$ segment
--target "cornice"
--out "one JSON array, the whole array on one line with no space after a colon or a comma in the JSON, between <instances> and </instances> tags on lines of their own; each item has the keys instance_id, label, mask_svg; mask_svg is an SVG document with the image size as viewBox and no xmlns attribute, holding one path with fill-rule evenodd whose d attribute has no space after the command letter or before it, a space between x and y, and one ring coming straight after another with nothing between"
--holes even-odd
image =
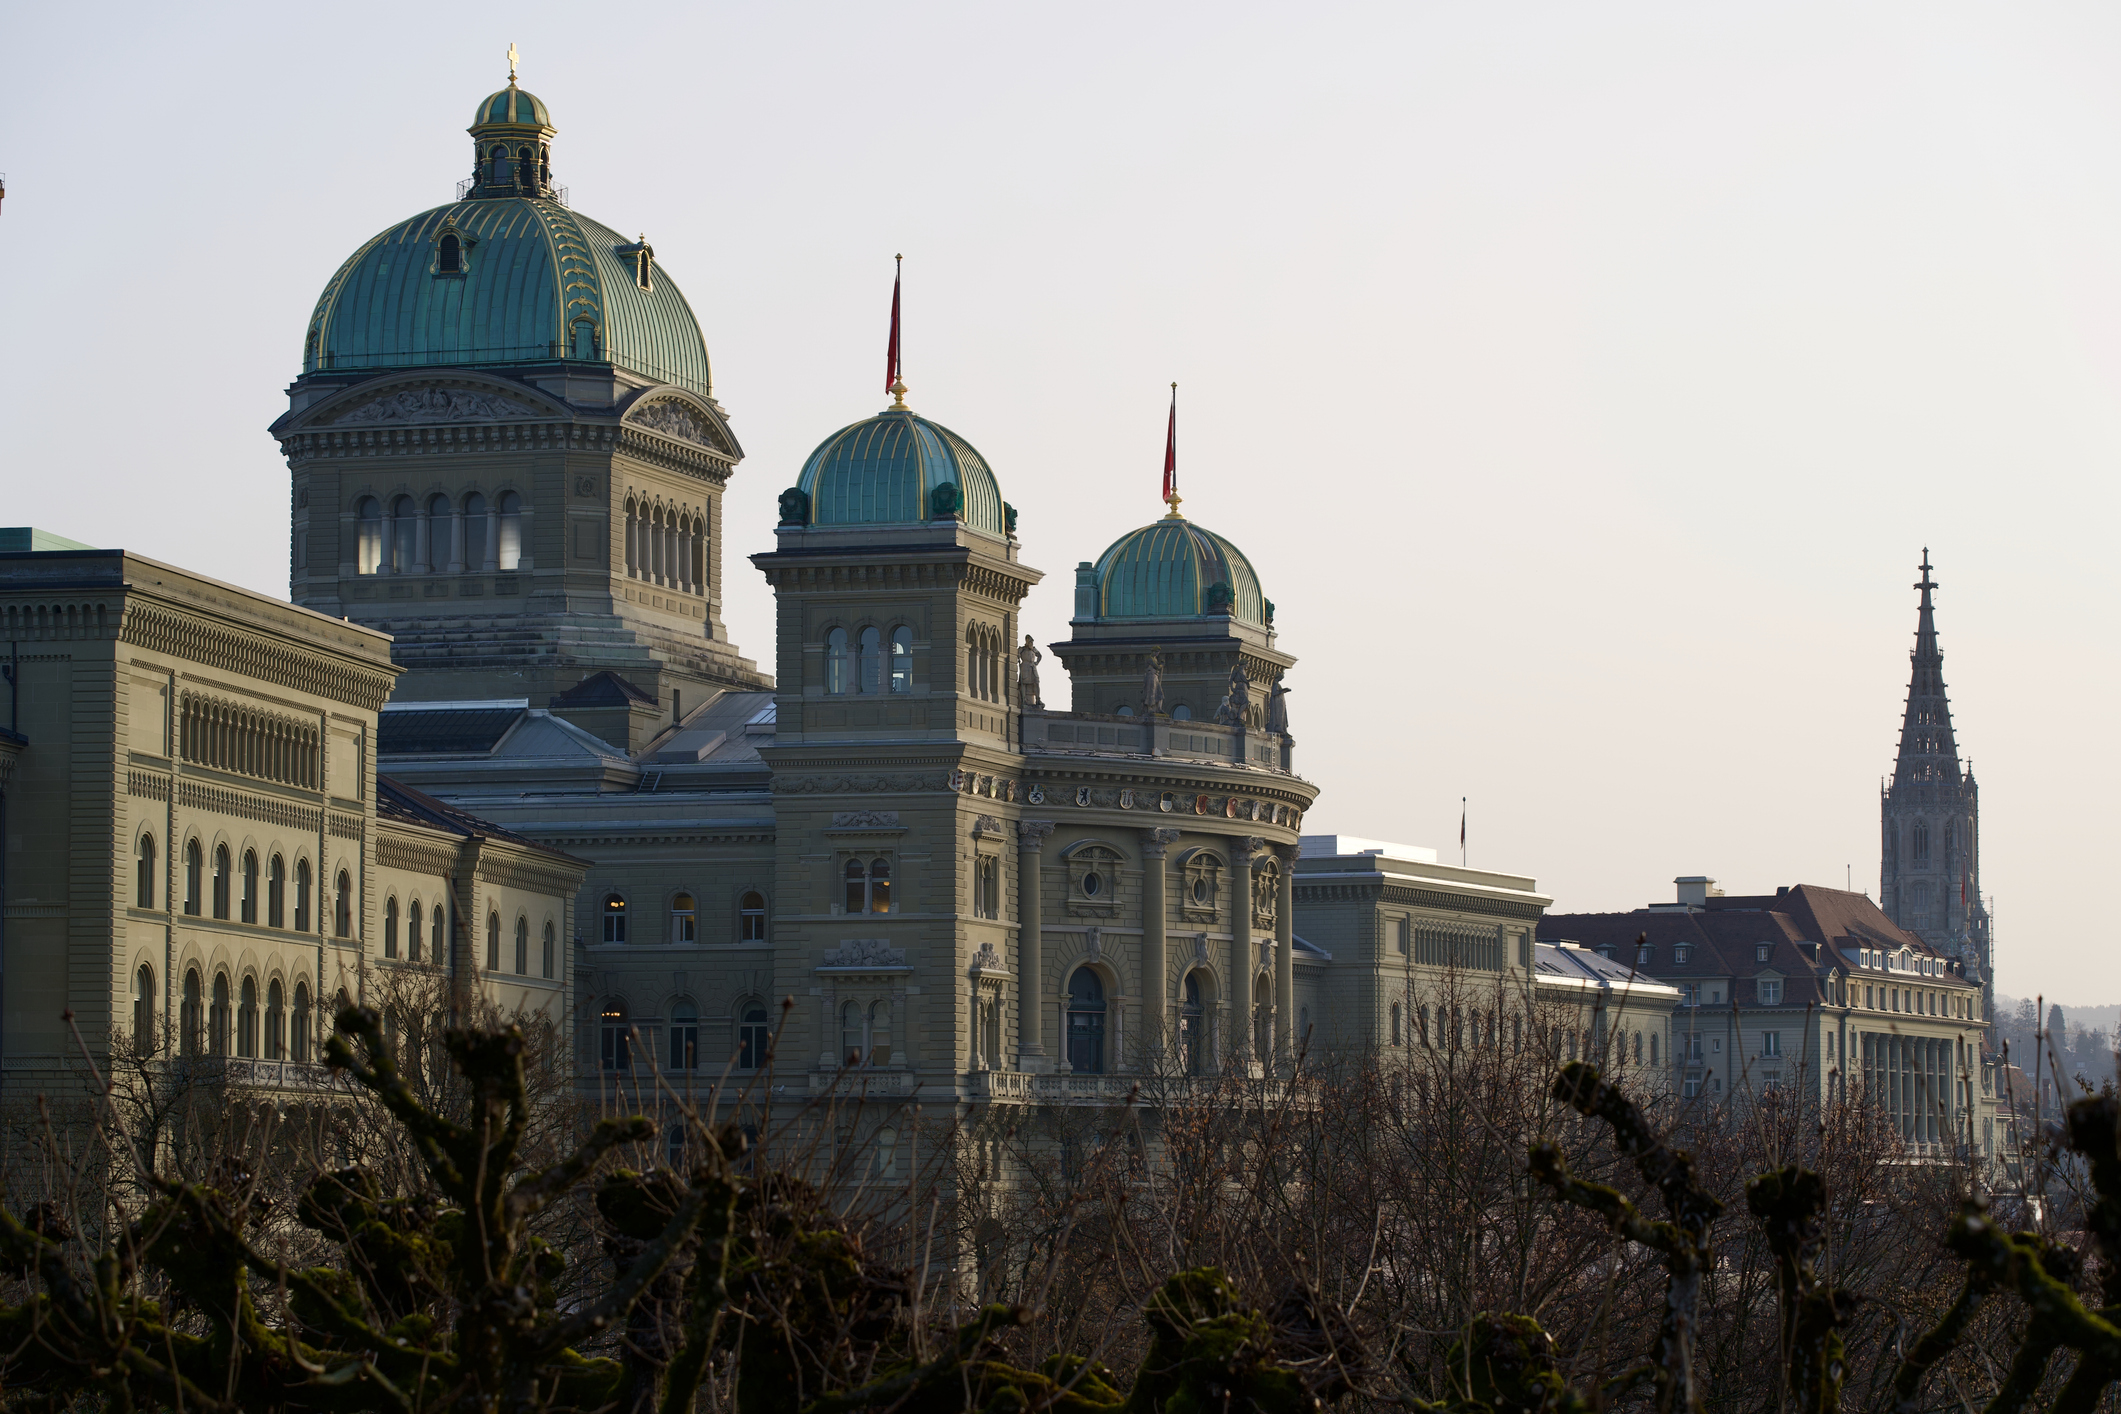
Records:
<instances>
[{"instance_id":1,"label":"cornice","mask_svg":"<svg viewBox=\"0 0 2121 1414\"><path fill-rule=\"evenodd\" d=\"M147 651L163 653L373 712L378 710L388 695L400 670L389 664L361 665L334 650L217 623L167 604L147 601L132 589L125 596L119 641Z\"/></svg>"},{"instance_id":2,"label":"cornice","mask_svg":"<svg viewBox=\"0 0 2121 1414\"><path fill-rule=\"evenodd\" d=\"M1499 900L1488 896L1441 890L1411 888L1383 883L1339 882L1327 884L1306 884L1302 874L1294 875L1293 888L1296 901L1316 904L1335 902L1380 902L1535 921L1543 915L1543 906L1514 900Z\"/></svg>"},{"instance_id":3,"label":"cornice","mask_svg":"<svg viewBox=\"0 0 2121 1414\"><path fill-rule=\"evenodd\" d=\"M290 433L281 440L282 451L291 466L305 460L426 455L518 455L531 452L572 451L609 454L621 443L621 427L616 424L590 424L555 418L542 421L396 426L323 427Z\"/></svg>"},{"instance_id":4,"label":"cornice","mask_svg":"<svg viewBox=\"0 0 2121 1414\"><path fill-rule=\"evenodd\" d=\"M815 593L866 593L907 590L968 592L1013 609L1041 577L971 560L972 551L961 547L930 550L924 547L877 547L871 550L853 548L833 551L834 560L824 562L782 552L768 552L750 557L776 591Z\"/></svg>"}]
</instances>

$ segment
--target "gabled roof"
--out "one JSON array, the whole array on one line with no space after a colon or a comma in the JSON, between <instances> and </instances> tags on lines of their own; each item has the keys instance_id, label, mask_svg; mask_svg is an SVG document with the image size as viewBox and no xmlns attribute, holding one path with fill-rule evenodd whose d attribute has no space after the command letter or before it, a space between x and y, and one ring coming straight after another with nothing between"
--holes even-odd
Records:
<instances>
[{"instance_id":1,"label":"gabled roof","mask_svg":"<svg viewBox=\"0 0 2121 1414\"><path fill-rule=\"evenodd\" d=\"M660 707L657 699L613 670L606 669L585 677L573 687L551 699L550 706L554 708L576 708L642 705L652 707Z\"/></svg>"}]
</instances>

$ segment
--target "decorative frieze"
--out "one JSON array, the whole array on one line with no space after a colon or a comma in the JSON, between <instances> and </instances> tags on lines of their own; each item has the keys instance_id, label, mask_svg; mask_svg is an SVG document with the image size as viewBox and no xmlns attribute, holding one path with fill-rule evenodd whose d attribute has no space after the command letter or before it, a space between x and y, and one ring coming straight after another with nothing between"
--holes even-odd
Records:
<instances>
[{"instance_id":1,"label":"decorative frieze","mask_svg":"<svg viewBox=\"0 0 2121 1414\"><path fill-rule=\"evenodd\" d=\"M171 784L169 778L155 773L135 770L128 773L128 795L163 802L169 801Z\"/></svg>"},{"instance_id":2,"label":"decorative frieze","mask_svg":"<svg viewBox=\"0 0 2121 1414\"><path fill-rule=\"evenodd\" d=\"M322 811L245 792L182 781L177 785L177 802L180 807L233 816L308 834L316 833L322 826Z\"/></svg>"},{"instance_id":3,"label":"decorative frieze","mask_svg":"<svg viewBox=\"0 0 2121 1414\"><path fill-rule=\"evenodd\" d=\"M772 787L776 794L805 794L900 793L933 791L947 788L943 776L927 773L913 774L859 775L775 776Z\"/></svg>"},{"instance_id":4,"label":"decorative frieze","mask_svg":"<svg viewBox=\"0 0 2121 1414\"><path fill-rule=\"evenodd\" d=\"M893 946L887 939L843 939L839 946L824 953L821 967L839 969L903 968L907 966L905 949Z\"/></svg>"},{"instance_id":5,"label":"decorative frieze","mask_svg":"<svg viewBox=\"0 0 2121 1414\"><path fill-rule=\"evenodd\" d=\"M379 832L376 854L377 863L384 867L415 873L447 877L454 873L457 855L455 850L426 841L410 839L386 827Z\"/></svg>"},{"instance_id":6,"label":"decorative frieze","mask_svg":"<svg viewBox=\"0 0 2121 1414\"><path fill-rule=\"evenodd\" d=\"M119 640L149 652L161 653L371 711L378 711L394 683L397 671L385 661L368 667L336 659L340 650L308 648L297 641L263 637L211 624L128 596Z\"/></svg>"}]
</instances>

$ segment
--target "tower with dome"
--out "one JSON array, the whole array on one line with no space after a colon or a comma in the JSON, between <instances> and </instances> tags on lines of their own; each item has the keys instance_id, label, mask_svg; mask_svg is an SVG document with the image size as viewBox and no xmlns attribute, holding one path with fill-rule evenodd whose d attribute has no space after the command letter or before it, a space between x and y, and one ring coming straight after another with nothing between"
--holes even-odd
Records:
<instances>
[{"instance_id":1,"label":"tower with dome","mask_svg":"<svg viewBox=\"0 0 2121 1414\"><path fill-rule=\"evenodd\" d=\"M728 641L722 622L721 496L743 453L715 396L707 347L688 301L645 237L631 238L572 209L553 169L555 127L546 104L519 86L512 69L508 86L478 102L470 128L472 167L451 201L392 224L351 253L326 282L304 329L300 373L272 430L292 470L291 596L296 603L392 634L394 659L407 670L398 700L521 698L540 706L606 670L627 685L601 693L599 729L629 751L713 693L767 681Z\"/></svg>"}]
</instances>

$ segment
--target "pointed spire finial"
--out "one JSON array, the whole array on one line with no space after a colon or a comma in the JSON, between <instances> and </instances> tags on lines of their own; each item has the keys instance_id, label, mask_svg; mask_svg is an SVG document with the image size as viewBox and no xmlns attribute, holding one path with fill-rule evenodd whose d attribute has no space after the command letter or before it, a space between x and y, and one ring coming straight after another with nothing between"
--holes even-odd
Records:
<instances>
[{"instance_id":1,"label":"pointed spire finial","mask_svg":"<svg viewBox=\"0 0 2121 1414\"><path fill-rule=\"evenodd\" d=\"M1177 491L1176 442L1176 391L1178 384L1174 381L1171 385L1172 394L1167 432L1167 446L1164 466L1162 499L1168 504L1169 508L1166 519L1184 519L1178 508L1182 500Z\"/></svg>"},{"instance_id":2,"label":"pointed spire finial","mask_svg":"<svg viewBox=\"0 0 2121 1414\"><path fill-rule=\"evenodd\" d=\"M517 81L517 69L519 62L519 54L515 45L511 40L507 53L509 68L508 80L512 87Z\"/></svg>"},{"instance_id":3,"label":"pointed spire finial","mask_svg":"<svg viewBox=\"0 0 2121 1414\"><path fill-rule=\"evenodd\" d=\"M893 395L895 401L889 411L907 411L904 397L907 390L901 375L901 290L903 254L895 254L895 270L887 358L886 391Z\"/></svg>"}]
</instances>

